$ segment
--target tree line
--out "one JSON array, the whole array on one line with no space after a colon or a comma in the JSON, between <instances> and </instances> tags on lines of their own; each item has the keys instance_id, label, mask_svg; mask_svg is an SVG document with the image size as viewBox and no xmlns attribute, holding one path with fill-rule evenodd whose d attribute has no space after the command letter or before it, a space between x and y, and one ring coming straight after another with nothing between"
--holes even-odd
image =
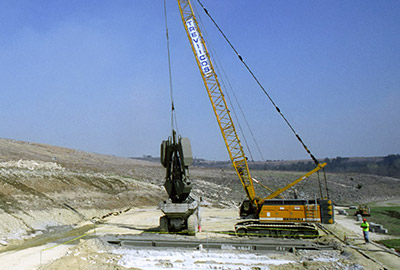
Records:
<instances>
[{"instance_id":1,"label":"tree line","mask_svg":"<svg viewBox=\"0 0 400 270\"><path fill-rule=\"evenodd\" d=\"M384 157L370 158L348 158L344 157L326 158L322 161L328 163L325 168L326 172L344 172L373 174L400 178L400 154L392 154ZM313 161L299 161L290 163L282 162L249 163L252 169L273 170L290 171L309 171L316 167Z\"/></svg>"},{"instance_id":2,"label":"tree line","mask_svg":"<svg viewBox=\"0 0 400 270\"><path fill-rule=\"evenodd\" d=\"M321 161L328 163L325 169L326 172L349 173L359 173L372 174L400 178L400 154L391 154L384 157L355 158L341 157L339 156L335 158L326 158ZM299 161L295 162L285 161L274 161L256 162L250 161L249 164L250 169L255 170L268 170L291 171L302 171L300 172L310 171L315 168L315 163L311 161ZM192 166L219 168L225 168L232 167L231 162L227 161L211 161L204 159L195 158ZM155 162L159 162L159 157L145 156L144 157L135 159L142 159Z\"/></svg>"}]
</instances>

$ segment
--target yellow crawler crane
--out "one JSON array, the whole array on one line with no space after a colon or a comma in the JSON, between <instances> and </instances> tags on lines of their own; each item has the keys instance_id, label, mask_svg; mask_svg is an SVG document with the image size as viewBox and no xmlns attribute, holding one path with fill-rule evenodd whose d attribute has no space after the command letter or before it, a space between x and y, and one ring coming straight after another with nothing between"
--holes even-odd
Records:
<instances>
[{"instance_id":1,"label":"yellow crawler crane","mask_svg":"<svg viewBox=\"0 0 400 270\"><path fill-rule=\"evenodd\" d=\"M199 27L196 18L189 0L178 0L181 17L192 49L205 86L231 161L234 168L247 196L248 200L244 201L240 208L240 215L244 220L235 225L235 230L239 235L244 234L261 234L269 236L286 237L314 237L318 236L318 231L312 223L333 223L333 215L332 202L326 198L322 199L306 200L288 199L276 199L280 194L321 169L326 166L326 163L317 163L316 168L294 181L290 184L274 192L265 198L261 198L256 195L253 181L249 169L247 159L237 133L221 87Z\"/></svg>"}]
</instances>

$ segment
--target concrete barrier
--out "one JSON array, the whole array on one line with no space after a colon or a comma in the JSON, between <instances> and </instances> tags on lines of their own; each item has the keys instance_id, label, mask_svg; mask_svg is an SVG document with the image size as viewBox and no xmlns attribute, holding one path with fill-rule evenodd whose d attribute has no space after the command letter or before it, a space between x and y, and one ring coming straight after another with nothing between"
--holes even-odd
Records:
<instances>
[{"instance_id":1,"label":"concrete barrier","mask_svg":"<svg viewBox=\"0 0 400 270\"><path fill-rule=\"evenodd\" d=\"M370 224L370 231L375 233L379 233L386 234L388 233L388 230L384 228L383 229L383 225L374 223L372 222L368 223Z\"/></svg>"}]
</instances>

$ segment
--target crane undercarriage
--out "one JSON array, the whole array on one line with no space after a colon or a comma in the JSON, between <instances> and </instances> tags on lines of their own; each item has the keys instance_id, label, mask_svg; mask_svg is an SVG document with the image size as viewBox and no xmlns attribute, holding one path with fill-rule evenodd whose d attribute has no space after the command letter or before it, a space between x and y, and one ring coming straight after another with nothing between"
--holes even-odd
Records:
<instances>
[{"instance_id":1,"label":"crane undercarriage","mask_svg":"<svg viewBox=\"0 0 400 270\"><path fill-rule=\"evenodd\" d=\"M317 228L314 224L310 223L261 223L259 219L251 219L239 222L235 225L235 229L236 235L241 236L263 236L267 237L288 238L315 238L319 236Z\"/></svg>"},{"instance_id":2,"label":"crane undercarriage","mask_svg":"<svg viewBox=\"0 0 400 270\"><path fill-rule=\"evenodd\" d=\"M333 206L331 200L322 200L316 199L312 200L292 199L271 199L263 201L262 205L255 208L249 200L244 201L240 208L240 216L244 220L235 224L235 231L238 236L249 235L274 237L295 238L315 238L319 236L318 230L315 223L323 223L328 224L333 223Z\"/></svg>"}]
</instances>

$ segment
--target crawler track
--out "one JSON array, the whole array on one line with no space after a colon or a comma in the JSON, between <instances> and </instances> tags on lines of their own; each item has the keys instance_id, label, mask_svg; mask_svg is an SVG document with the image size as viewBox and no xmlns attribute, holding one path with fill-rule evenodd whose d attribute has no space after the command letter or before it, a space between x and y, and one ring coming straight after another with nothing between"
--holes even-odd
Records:
<instances>
[{"instance_id":1,"label":"crawler track","mask_svg":"<svg viewBox=\"0 0 400 270\"><path fill-rule=\"evenodd\" d=\"M317 228L314 224L302 223L260 223L259 220L245 220L236 224L235 227L236 234L239 236L244 236L248 235L282 238L317 238L319 235Z\"/></svg>"}]
</instances>

